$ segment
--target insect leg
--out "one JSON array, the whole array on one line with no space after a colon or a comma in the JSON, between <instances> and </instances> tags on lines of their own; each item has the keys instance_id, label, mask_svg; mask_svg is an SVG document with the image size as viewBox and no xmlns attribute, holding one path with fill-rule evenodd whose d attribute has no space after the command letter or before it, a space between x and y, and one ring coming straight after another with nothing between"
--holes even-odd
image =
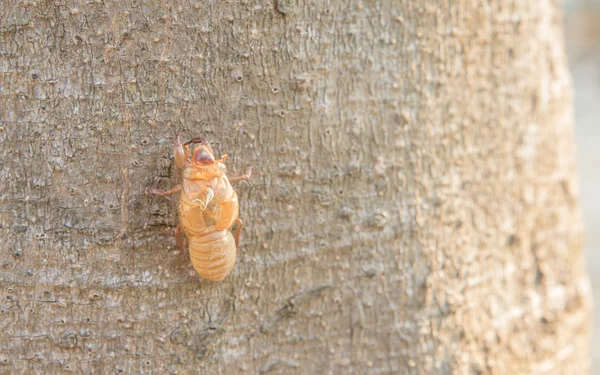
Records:
<instances>
[{"instance_id":1,"label":"insect leg","mask_svg":"<svg viewBox=\"0 0 600 375\"><path fill-rule=\"evenodd\" d=\"M176 237L177 245L181 247L182 255L184 255L185 257L186 251L186 239L184 234L183 231L179 225L175 228L174 235Z\"/></svg>"},{"instance_id":2,"label":"insect leg","mask_svg":"<svg viewBox=\"0 0 600 375\"><path fill-rule=\"evenodd\" d=\"M217 220L215 227L216 230L225 230L231 228L235 221L238 216L239 210L239 205L237 196L234 195L231 199L223 202L219 203L219 207L221 212Z\"/></svg>"},{"instance_id":3,"label":"insect leg","mask_svg":"<svg viewBox=\"0 0 600 375\"><path fill-rule=\"evenodd\" d=\"M151 195L164 196L168 196L176 193L180 191L181 189L181 185L176 185L176 186L169 190L161 190L155 189L149 188L151 189L146 189L146 194Z\"/></svg>"},{"instance_id":4,"label":"insect leg","mask_svg":"<svg viewBox=\"0 0 600 375\"><path fill-rule=\"evenodd\" d=\"M236 248L239 247L239 240L243 226L243 222L241 219L237 218L235 222L237 225L236 229L234 233L234 241L235 239Z\"/></svg>"},{"instance_id":5,"label":"insect leg","mask_svg":"<svg viewBox=\"0 0 600 375\"><path fill-rule=\"evenodd\" d=\"M252 174L252 167L250 167L244 175L232 177L228 177L228 179L230 182L243 180L248 180L251 178Z\"/></svg>"},{"instance_id":6,"label":"insect leg","mask_svg":"<svg viewBox=\"0 0 600 375\"><path fill-rule=\"evenodd\" d=\"M176 138L176 141L174 147L174 153L175 161L178 167L181 168L185 168L186 165L188 161L187 158L189 151L187 146L182 145L179 134L178 134Z\"/></svg>"},{"instance_id":7,"label":"insect leg","mask_svg":"<svg viewBox=\"0 0 600 375\"><path fill-rule=\"evenodd\" d=\"M208 143L204 137L196 137L191 140L185 143L184 146L195 143L199 143L208 145Z\"/></svg>"}]
</instances>

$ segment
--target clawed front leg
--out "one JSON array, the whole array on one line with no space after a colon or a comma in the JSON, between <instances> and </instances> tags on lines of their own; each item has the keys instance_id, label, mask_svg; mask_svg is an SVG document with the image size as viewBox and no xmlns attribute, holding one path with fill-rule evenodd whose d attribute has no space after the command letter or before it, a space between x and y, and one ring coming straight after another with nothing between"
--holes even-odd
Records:
<instances>
[{"instance_id":1,"label":"clawed front leg","mask_svg":"<svg viewBox=\"0 0 600 375\"><path fill-rule=\"evenodd\" d=\"M186 167L187 162L188 164L188 159L189 150L187 146L182 144L180 138L179 133L176 137L176 141L174 147L174 153L175 161L178 167L182 169Z\"/></svg>"},{"instance_id":2,"label":"clawed front leg","mask_svg":"<svg viewBox=\"0 0 600 375\"><path fill-rule=\"evenodd\" d=\"M166 196L172 195L180 191L181 191L181 185L176 185L176 186L169 190L161 190L150 188L145 190L147 195Z\"/></svg>"},{"instance_id":3,"label":"clawed front leg","mask_svg":"<svg viewBox=\"0 0 600 375\"><path fill-rule=\"evenodd\" d=\"M243 222L241 219L237 218L235 223L237 224L237 227L234 233L234 238L236 246L236 248L239 248L239 240L241 232L243 228Z\"/></svg>"},{"instance_id":4,"label":"clawed front leg","mask_svg":"<svg viewBox=\"0 0 600 375\"><path fill-rule=\"evenodd\" d=\"M243 180L248 180L251 178L252 174L252 167L250 167L246 173L246 174L240 176L228 177L228 180L231 182Z\"/></svg>"},{"instance_id":5,"label":"clawed front leg","mask_svg":"<svg viewBox=\"0 0 600 375\"><path fill-rule=\"evenodd\" d=\"M176 237L177 245L181 248L181 252L183 256L185 256L187 251L186 240L186 238L183 231L179 225L175 228L174 235Z\"/></svg>"},{"instance_id":6,"label":"clawed front leg","mask_svg":"<svg viewBox=\"0 0 600 375\"><path fill-rule=\"evenodd\" d=\"M208 143L204 137L196 137L192 139L184 144L184 146L187 146L194 143L198 143L208 145Z\"/></svg>"}]
</instances>

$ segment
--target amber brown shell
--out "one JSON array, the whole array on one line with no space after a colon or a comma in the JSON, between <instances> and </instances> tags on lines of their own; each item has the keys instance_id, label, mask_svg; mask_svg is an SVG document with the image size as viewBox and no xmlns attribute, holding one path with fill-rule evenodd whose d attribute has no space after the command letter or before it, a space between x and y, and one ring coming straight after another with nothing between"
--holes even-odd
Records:
<instances>
[{"instance_id":1,"label":"amber brown shell","mask_svg":"<svg viewBox=\"0 0 600 375\"><path fill-rule=\"evenodd\" d=\"M193 236L189 241L189 252L191 263L199 275L206 279L213 281L221 281L230 273L234 266L236 259L236 245L233 236L229 230L222 230L204 234L200 236Z\"/></svg>"}]
</instances>

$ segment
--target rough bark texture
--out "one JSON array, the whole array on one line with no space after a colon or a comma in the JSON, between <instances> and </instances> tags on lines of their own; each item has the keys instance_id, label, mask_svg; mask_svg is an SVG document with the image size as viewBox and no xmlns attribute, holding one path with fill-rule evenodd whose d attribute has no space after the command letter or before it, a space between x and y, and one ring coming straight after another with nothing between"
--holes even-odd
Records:
<instances>
[{"instance_id":1,"label":"rough bark texture","mask_svg":"<svg viewBox=\"0 0 600 375\"><path fill-rule=\"evenodd\" d=\"M0 294L0 371L8 373L113 373L452 374L581 374L587 370L588 290L581 263L582 251L572 135L571 91L563 54L559 5L552 1L329 0L145 1L86 2L2 0L0 16ZM245 228L236 268L223 283L201 281L176 247L171 234L176 223L175 202L144 196L145 187L167 188L179 182L170 153L173 135L182 129L186 138L203 134L220 153L228 152L230 170L236 175L252 164L256 173L251 182L237 185Z\"/></svg>"}]
</instances>

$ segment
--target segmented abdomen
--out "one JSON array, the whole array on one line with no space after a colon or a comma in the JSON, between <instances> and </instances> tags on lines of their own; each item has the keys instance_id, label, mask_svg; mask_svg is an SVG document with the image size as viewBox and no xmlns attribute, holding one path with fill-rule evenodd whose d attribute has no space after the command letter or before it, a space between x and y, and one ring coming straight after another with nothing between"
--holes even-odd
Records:
<instances>
[{"instance_id":1,"label":"segmented abdomen","mask_svg":"<svg viewBox=\"0 0 600 375\"><path fill-rule=\"evenodd\" d=\"M229 230L223 230L221 231L213 231L188 237L190 259L193 266L199 275L211 281L219 281L224 279L231 271L235 263L236 257L236 245L233 236Z\"/></svg>"}]
</instances>

